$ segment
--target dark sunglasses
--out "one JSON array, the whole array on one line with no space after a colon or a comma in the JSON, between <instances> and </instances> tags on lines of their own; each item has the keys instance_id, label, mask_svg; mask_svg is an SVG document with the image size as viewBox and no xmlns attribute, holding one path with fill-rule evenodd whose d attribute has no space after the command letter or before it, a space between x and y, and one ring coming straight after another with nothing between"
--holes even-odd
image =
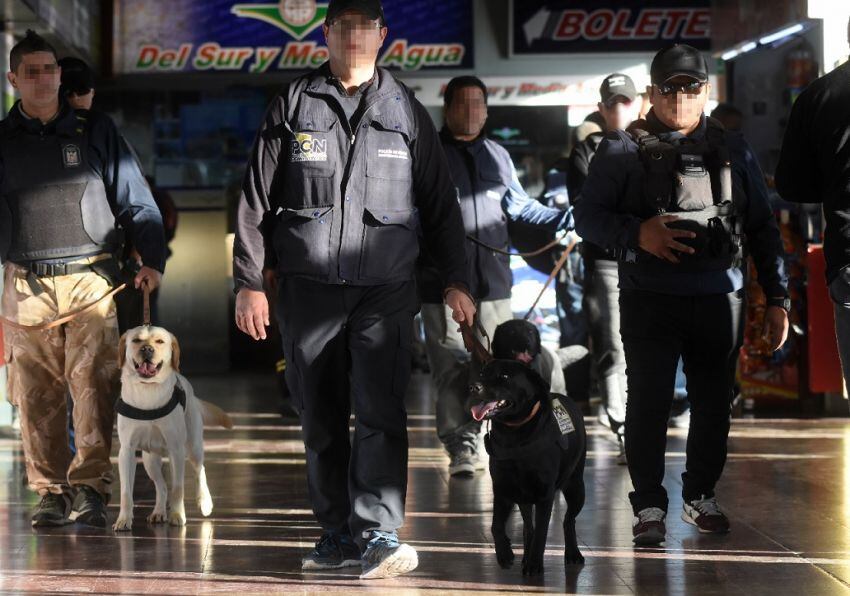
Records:
<instances>
[{"instance_id":1,"label":"dark sunglasses","mask_svg":"<svg viewBox=\"0 0 850 596\"><path fill-rule=\"evenodd\" d=\"M655 86L662 96L668 96L675 93L698 94L706 84L706 82L694 81L686 83L663 83Z\"/></svg>"}]
</instances>

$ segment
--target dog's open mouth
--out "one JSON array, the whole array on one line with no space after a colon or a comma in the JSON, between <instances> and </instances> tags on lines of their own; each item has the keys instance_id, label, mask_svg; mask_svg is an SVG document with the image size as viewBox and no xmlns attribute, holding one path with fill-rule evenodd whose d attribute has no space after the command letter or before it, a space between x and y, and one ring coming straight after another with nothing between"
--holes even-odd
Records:
<instances>
[{"instance_id":1,"label":"dog's open mouth","mask_svg":"<svg viewBox=\"0 0 850 596\"><path fill-rule=\"evenodd\" d=\"M484 402L472 406L471 411L473 417L475 421L480 422L488 418L490 418L500 411L508 407L511 403L506 400L498 400L500 401Z\"/></svg>"},{"instance_id":2,"label":"dog's open mouth","mask_svg":"<svg viewBox=\"0 0 850 596\"><path fill-rule=\"evenodd\" d=\"M135 369L138 375L144 378L151 378L157 375L162 368L164 362L161 362L157 365L150 361L144 361L137 364L134 360Z\"/></svg>"}]
</instances>

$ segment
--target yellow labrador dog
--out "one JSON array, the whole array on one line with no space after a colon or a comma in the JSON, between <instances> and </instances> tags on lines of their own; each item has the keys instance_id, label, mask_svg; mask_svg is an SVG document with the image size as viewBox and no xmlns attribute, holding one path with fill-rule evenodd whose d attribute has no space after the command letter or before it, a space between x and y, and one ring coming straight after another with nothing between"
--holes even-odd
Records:
<instances>
[{"instance_id":1,"label":"yellow labrador dog","mask_svg":"<svg viewBox=\"0 0 850 596\"><path fill-rule=\"evenodd\" d=\"M169 331L159 327L143 326L127 331L119 341L119 365L121 369L121 397L115 408L118 413L117 428L120 442L119 467L121 490L120 511L113 530L131 530L133 519L133 491L136 467L136 450L142 450L144 468L155 484L156 500L154 510L147 520L151 523L168 523L175 526L185 526L184 489L185 462L187 457L196 471L198 483L197 502L203 516L210 516L214 505L208 487L204 468L203 431L204 423L232 429L232 421L223 410L197 398L190 383L179 372L180 349L177 340ZM167 489L162 467L163 456L168 456L172 474L172 484L168 512L166 506Z\"/></svg>"}]
</instances>

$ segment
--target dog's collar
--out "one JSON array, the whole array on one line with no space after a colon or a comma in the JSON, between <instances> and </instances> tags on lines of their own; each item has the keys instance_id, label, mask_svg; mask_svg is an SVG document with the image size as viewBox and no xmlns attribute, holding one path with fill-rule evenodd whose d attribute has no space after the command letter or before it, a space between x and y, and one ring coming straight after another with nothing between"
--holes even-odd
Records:
<instances>
[{"instance_id":1,"label":"dog's collar","mask_svg":"<svg viewBox=\"0 0 850 596\"><path fill-rule=\"evenodd\" d=\"M524 419L518 422L508 422L500 421L500 424L510 427L518 427L528 423L536 416L540 409L541 405L541 401L538 401L532 409L531 413Z\"/></svg>"},{"instance_id":2,"label":"dog's collar","mask_svg":"<svg viewBox=\"0 0 850 596\"><path fill-rule=\"evenodd\" d=\"M157 420L165 417L177 408L179 404L185 411L186 405L186 393L177 381L174 388L171 399L162 407L150 410L137 408L126 403L119 397L115 407L116 412L124 417L136 420L147 421Z\"/></svg>"}]
</instances>

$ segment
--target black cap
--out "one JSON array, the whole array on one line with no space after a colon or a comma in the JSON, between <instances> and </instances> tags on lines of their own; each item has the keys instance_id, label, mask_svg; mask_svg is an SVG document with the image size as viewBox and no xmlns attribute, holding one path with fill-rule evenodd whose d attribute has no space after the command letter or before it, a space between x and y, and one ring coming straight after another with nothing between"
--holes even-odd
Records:
<instances>
[{"instance_id":1,"label":"black cap","mask_svg":"<svg viewBox=\"0 0 850 596\"><path fill-rule=\"evenodd\" d=\"M615 98L620 96L625 98L629 101L633 101L637 96L637 91L631 78L624 74L618 73L614 73L605 78L600 88L600 94L602 103L610 106Z\"/></svg>"},{"instance_id":2,"label":"black cap","mask_svg":"<svg viewBox=\"0 0 850 596\"><path fill-rule=\"evenodd\" d=\"M650 67L651 83L656 84L661 84L677 76L686 76L705 83L708 79L708 67L705 59L701 52L691 46L683 44L678 44L657 52Z\"/></svg>"},{"instance_id":3,"label":"black cap","mask_svg":"<svg viewBox=\"0 0 850 596\"><path fill-rule=\"evenodd\" d=\"M364 14L371 20L380 19L382 26L385 22L383 8L380 0L331 0L329 4L326 16L326 22L328 23L344 12L350 10L356 10Z\"/></svg>"},{"instance_id":4,"label":"black cap","mask_svg":"<svg viewBox=\"0 0 850 596\"><path fill-rule=\"evenodd\" d=\"M94 88L95 81L93 72L83 60L73 57L66 57L59 60L58 63L62 70L61 75L60 95L64 96L73 93L77 95L84 95Z\"/></svg>"}]
</instances>

